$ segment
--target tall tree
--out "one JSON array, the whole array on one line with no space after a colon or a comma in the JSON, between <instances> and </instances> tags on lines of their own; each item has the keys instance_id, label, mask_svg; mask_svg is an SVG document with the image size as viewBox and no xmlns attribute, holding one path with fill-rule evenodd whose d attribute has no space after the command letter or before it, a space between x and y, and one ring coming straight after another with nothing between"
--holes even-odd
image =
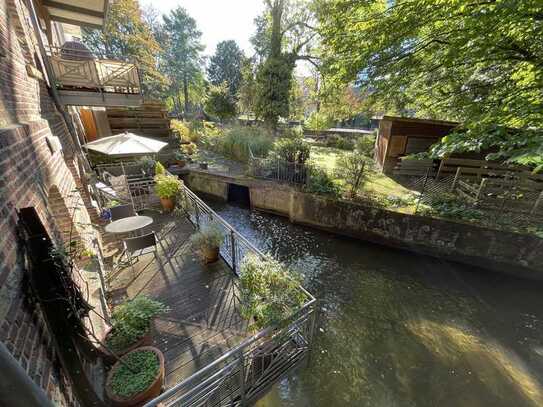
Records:
<instances>
[{"instance_id":1,"label":"tall tree","mask_svg":"<svg viewBox=\"0 0 543 407\"><path fill-rule=\"evenodd\" d=\"M143 73L143 81L144 93L150 97L160 97L167 84L167 79L158 68L155 56L162 50L154 37L149 27L143 19L139 4L136 0L119 0L111 3L108 13L108 17L103 30L84 30L83 35L83 41L96 56L100 58L119 60L136 63Z\"/></svg>"},{"instance_id":2,"label":"tall tree","mask_svg":"<svg viewBox=\"0 0 543 407\"><path fill-rule=\"evenodd\" d=\"M434 152L441 154L456 150L474 150L499 147L501 154L520 161L543 156L543 14L542 0L488 0L484 1L462 0L442 0L438 4L424 0L398 1L377 0L354 2L350 0L322 0L319 16L328 69L339 83L355 81L371 90L374 98L385 105L392 100L396 106L411 108L420 115L460 121L465 126L454 135L446 138Z\"/></svg>"},{"instance_id":3,"label":"tall tree","mask_svg":"<svg viewBox=\"0 0 543 407\"><path fill-rule=\"evenodd\" d=\"M240 112L249 115L255 113L256 97L256 87L255 68L252 59L247 58L246 57L242 63L241 74L241 81L238 96L238 106Z\"/></svg>"},{"instance_id":4,"label":"tall tree","mask_svg":"<svg viewBox=\"0 0 543 407\"><path fill-rule=\"evenodd\" d=\"M172 91L174 95L179 95L181 91L185 115L190 115L191 109L190 87L197 84L202 79L202 72L203 60L201 54L204 48L200 41L202 33L198 29L195 21L187 12L184 8L179 7L163 17L164 21L160 36L161 44L163 48L163 68L173 82ZM181 98L179 102L181 105Z\"/></svg>"},{"instance_id":5,"label":"tall tree","mask_svg":"<svg viewBox=\"0 0 543 407\"><path fill-rule=\"evenodd\" d=\"M289 117L289 101L291 93L292 75L297 60L307 60L314 63L315 58L307 53L316 37L316 33L311 26L313 12L307 1L299 0L265 0L267 17L257 20L258 31L252 42L257 38L262 47L268 51L267 58L260 68L257 75L257 97L256 110L258 115L263 118L269 126L275 127L279 117ZM266 41L266 36L269 36L269 42Z\"/></svg>"},{"instance_id":6,"label":"tall tree","mask_svg":"<svg viewBox=\"0 0 543 407\"><path fill-rule=\"evenodd\" d=\"M208 78L212 85L219 86L224 83L227 85L230 97L237 100L241 79L241 73L242 63L244 59L244 55L242 51L234 40L227 40L217 44L215 54L210 58L209 65L207 70Z\"/></svg>"}]
</instances>

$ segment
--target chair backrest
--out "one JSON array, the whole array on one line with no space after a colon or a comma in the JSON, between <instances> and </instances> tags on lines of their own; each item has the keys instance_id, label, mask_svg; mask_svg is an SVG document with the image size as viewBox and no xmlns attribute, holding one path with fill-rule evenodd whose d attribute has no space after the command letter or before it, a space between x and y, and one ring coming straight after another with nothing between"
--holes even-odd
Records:
<instances>
[{"instance_id":1,"label":"chair backrest","mask_svg":"<svg viewBox=\"0 0 543 407\"><path fill-rule=\"evenodd\" d=\"M132 205L131 204L127 204L125 205L121 205L113 207L110 208L111 216L112 221L113 221L136 215L136 214Z\"/></svg>"},{"instance_id":2,"label":"chair backrest","mask_svg":"<svg viewBox=\"0 0 543 407\"><path fill-rule=\"evenodd\" d=\"M128 253L130 253L150 247L156 246L157 242L155 233L151 231L151 233L136 237L124 239L125 248Z\"/></svg>"}]
</instances>

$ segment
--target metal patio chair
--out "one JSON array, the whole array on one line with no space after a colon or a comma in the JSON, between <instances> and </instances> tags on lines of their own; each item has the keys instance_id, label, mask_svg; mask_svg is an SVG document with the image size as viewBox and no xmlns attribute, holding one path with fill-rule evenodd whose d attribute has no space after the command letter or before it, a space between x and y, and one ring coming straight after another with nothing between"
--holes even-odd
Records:
<instances>
[{"instance_id":1,"label":"metal patio chair","mask_svg":"<svg viewBox=\"0 0 543 407\"><path fill-rule=\"evenodd\" d=\"M124 253L126 254L128 262L134 273L134 260L139 258L139 257L149 253L154 253L156 257L157 243L157 239L155 233L151 231L151 233L136 237L124 239L123 241Z\"/></svg>"},{"instance_id":2,"label":"metal patio chair","mask_svg":"<svg viewBox=\"0 0 543 407\"><path fill-rule=\"evenodd\" d=\"M111 221L114 221L128 217L135 216L137 215L134 210L134 208L132 204L125 204L127 205L123 205L115 206L110 208L111 217Z\"/></svg>"}]
</instances>

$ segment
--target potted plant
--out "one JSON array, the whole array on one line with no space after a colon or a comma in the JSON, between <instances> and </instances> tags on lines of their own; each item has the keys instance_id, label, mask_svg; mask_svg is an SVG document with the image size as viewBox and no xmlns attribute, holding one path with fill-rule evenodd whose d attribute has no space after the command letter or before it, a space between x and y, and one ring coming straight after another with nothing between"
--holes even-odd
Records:
<instances>
[{"instance_id":1,"label":"potted plant","mask_svg":"<svg viewBox=\"0 0 543 407\"><path fill-rule=\"evenodd\" d=\"M174 198L181 189L182 185L182 181L174 176L162 174L155 175L155 193L159 196L162 206L165 211L172 211L175 205Z\"/></svg>"},{"instance_id":2,"label":"potted plant","mask_svg":"<svg viewBox=\"0 0 543 407\"><path fill-rule=\"evenodd\" d=\"M106 385L106 394L114 406L125 407L140 405L160 395L164 382L165 373L164 362L164 357L161 351L153 347L147 346L133 350L121 358L112 368L107 376Z\"/></svg>"},{"instance_id":3,"label":"potted plant","mask_svg":"<svg viewBox=\"0 0 543 407\"><path fill-rule=\"evenodd\" d=\"M224 240L225 234L218 224L213 223L202 227L200 231L191 236L190 240L192 245L200 256L202 260L205 264L216 262L219 258L219 253L220 247Z\"/></svg>"},{"instance_id":4,"label":"potted plant","mask_svg":"<svg viewBox=\"0 0 543 407\"><path fill-rule=\"evenodd\" d=\"M185 155L182 152L178 151L179 152L175 152L174 156L175 160L175 164L182 168L186 165L187 159Z\"/></svg>"},{"instance_id":5,"label":"potted plant","mask_svg":"<svg viewBox=\"0 0 543 407\"><path fill-rule=\"evenodd\" d=\"M106 360L111 361L115 360L111 352L118 356L121 356L134 349L146 345L150 345L152 340L150 330L152 319L158 315L167 311L167 307L159 301L153 300L146 296L141 295L121 304L114 309L111 319L112 324L110 328L106 330L104 340L102 341L105 345L103 351L106 355Z\"/></svg>"},{"instance_id":6,"label":"potted plant","mask_svg":"<svg viewBox=\"0 0 543 407\"><path fill-rule=\"evenodd\" d=\"M272 258L263 258L250 254L244 260L240 267L241 314L245 319L254 321L253 328L259 330L272 326L277 328L286 322L304 303L307 295L300 289L301 281L300 276L291 272L280 263Z\"/></svg>"}]
</instances>

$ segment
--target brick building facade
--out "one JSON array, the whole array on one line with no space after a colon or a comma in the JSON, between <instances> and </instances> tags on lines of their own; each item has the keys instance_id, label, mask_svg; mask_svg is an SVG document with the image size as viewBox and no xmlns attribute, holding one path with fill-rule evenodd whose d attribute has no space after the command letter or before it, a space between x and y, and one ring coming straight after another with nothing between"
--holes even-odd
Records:
<instances>
[{"instance_id":1,"label":"brick building facade","mask_svg":"<svg viewBox=\"0 0 543 407\"><path fill-rule=\"evenodd\" d=\"M34 382L45 391L50 399L58 406L79 405L67 375L62 367L40 304L34 299L25 286L25 267L21 248L18 242L18 208L34 207L48 232L55 242L67 244L72 241L87 247L97 243L92 223L98 216L93 209L81 175L82 162L78 147L64 117L55 104L48 86L36 35L31 24L31 3L27 0L0 0L0 237L0 339Z\"/></svg>"}]
</instances>

